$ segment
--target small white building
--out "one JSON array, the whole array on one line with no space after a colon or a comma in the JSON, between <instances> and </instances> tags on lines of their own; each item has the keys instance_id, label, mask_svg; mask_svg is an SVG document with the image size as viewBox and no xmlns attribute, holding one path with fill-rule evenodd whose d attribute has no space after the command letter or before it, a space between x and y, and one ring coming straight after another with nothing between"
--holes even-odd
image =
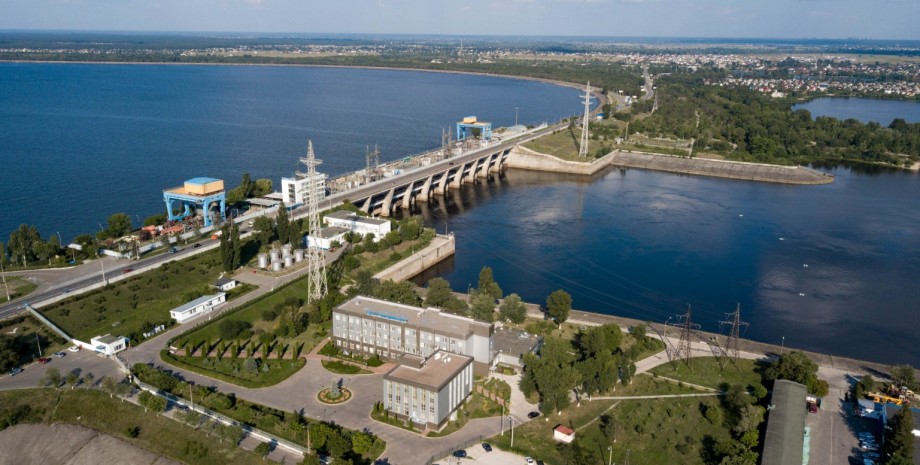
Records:
<instances>
[{"instance_id":1,"label":"small white building","mask_svg":"<svg viewBox=\"0 0 920 465\"><path fill-rule=\"evenodd\" d=\"M391 224L389 220L376 218L364 217L360 216L353 212L344 210L340 210L326 215L323 220L325 224L331 227L335 227L344 228L349 231L359 234L363 237L370 233L374 235L375 240L378 240L391 231Z\"/></svg>"},{"instance_id":2,"label":"small white building","mask_svg":"<svg viewBox=\"0 0 920 465\"><path fill-rule=\"evenodd\" d=\"M231 278L224 277L217 280L215 283L214 287L223 292L226 292L233 289L237 286L237 282L235 279Z\"/></svg>"},{"instance_id":3,"label":"small white building","mask_svg":"<svg viewBox=\"0 0 920 465\"><path fill-rule=\"evenodd\" d=\"M416 355L408 354L401 357L397 366L384 375L383 396L384 407L399 418L427 428L440 429L451 419L456 416L456 411L459 406L472 392L473 378L473 358L466 356L436 351L427 358Z\"/></svg>"},{"instance_id":4,"label":"small white building","mask_svg":"<svg viewBox=\"0 0 920 465\"><path fill-rule=\"evenodd\" d=\"M128 339L124 337L108 335L93 337L90 342L95 351L106 355L112 355L127 348Z\"/></svg>"},{"instance_id":5,"label":"small white building","mask_svg":"<svg viewBox=\"0 0 920 465\"><path fill-rule=\"evenodd\" d=\"M574 440L575 436L575 432L574 430L563 425L559 425L554 428L553 436L554 440L566 443L570 443Z\"/></svg>"},{"instance_id":6,"label":"small white building","mask_svg":"<svg viewBox=\"0 0 920 465\"><path fill-rule=\"evenodd\" d=\"M304 204L309 200L310 180L308 176L298 176L291 178L285 177L281 178L282 196L284 202L288 206ZM316 173L316 188L315 192L318 200L325 198L326 188L326 175L322 173Z\"/></svg>"},{"instance_id":7,"label":"small white building","mask_svg":"<svg viewBox=\"0 0 920 465\"><path fill-rule=\"evenodd\" d=\"M216 294L203 296L176 308L170 311L170 316L181 324L189 320L202 314L211 312L215 306L226 302L226 294L223 292Z\"/></svg>"},{"instance_id":8,"label":"small white building","mask_svg":"<svg viewBox=\"0 0 920 465\"><path fill-rule=\"evenodd\" d=\"M318 237L307 236L307 247L317 247L324 250L328 250L332 247L332 243L336 241L340 243L344 243L344 237L348 230L340 227L329 227L320 229Z\"/></svg>"}]
</instances>

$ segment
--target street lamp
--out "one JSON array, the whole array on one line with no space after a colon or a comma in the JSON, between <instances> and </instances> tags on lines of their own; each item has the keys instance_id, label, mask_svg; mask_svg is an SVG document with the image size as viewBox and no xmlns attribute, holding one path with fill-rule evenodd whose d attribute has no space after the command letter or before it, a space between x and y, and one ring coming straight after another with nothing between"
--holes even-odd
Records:
<instances>
[{"instance_id":1,"label":"street lamp","mask_svg":"<svg viewBox=\"0 0 920 465\"><path fill-rule=\"evenodd\" d=\"M783 336L782 335L781 344L781 354L785 353L784 352L784 341L785 337Z\"/></svg>"},{"instance_id":2,"label":"street lamp","mask_svg":"<svg viewBox=\"0 0 920 465\"><path fill-rule=\"evenodd\" d=\"M608 465L611 465L612 461L612 446L608 446L609 456L608 461Z\"/></svg>"},{"instance_id":3,"label":"street lamp","mask_svg":"<svg viewBox=\"0 0 920 465\"><path fill-rule=\"evenodd\" d=\"M511 432L511 436L510 447L513 448L513 442L514 438L513 429L513 416L509 415L510 428Z\"/></svg>"}]
</instances>

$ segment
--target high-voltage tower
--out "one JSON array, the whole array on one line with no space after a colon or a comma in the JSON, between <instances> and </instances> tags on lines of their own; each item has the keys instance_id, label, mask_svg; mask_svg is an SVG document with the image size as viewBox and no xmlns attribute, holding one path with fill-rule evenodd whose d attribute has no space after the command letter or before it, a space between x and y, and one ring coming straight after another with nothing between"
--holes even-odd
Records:
<instances>
[{"instance_id":1,"label":"high-voltage tower","mask_svg":"<svg viewBox=\"0 0 920 465\"><path fill-rule=\"evenodd\" d=\"M380 176L379 170L380 160L380 152L376 143L373 152L367 145L366 158L366 172L367 182L371 182L377 180Z\"/></svg>"},{"instance_id":2,"label":"high-voltage tower","mask_svg":"<svg viewBox=\"0 0 920 465\"><path fill-rule=\"evenodd\" d=\"M308 211L307 217L310 241L306 253L306 258L308 270L308 302L319 300L326 294L326 277L325 262L322 251L316 244L316 238L320 237L320 229L318 198L316 194L318 188L316 166L323 162L315 158L312 141L308 139L308 150L306 158L300 158L300 162L306 165L308 169L307 174L309 181L309 194L307 202Z\"/></svg>"},{"instance_id":3,"label":"high-voltage tower","mask_svg":"<svg viewBox=\"0 0 920 465\"><path fill-rule=\"evenodd\" d=\"M739 355L740 341L740 327L743 326L747 327L749 323L740 321L740 304L739 302L735 312L726 314L726 321L721 321L719 326L731 325L731 330L725 345L725 351L728 356L737 359Z\"/></svg>"},{"instance_id":4,"label":"high-voltage tower","mask_svg":"<svg viewBox=\"0 0 920 465\"><path fill-rule=\"evenodd\" d=\"M689 365L689 361L691 357L691 339L693 335L693 331L700 328L700 325L692 323L692 311L689 305L686 313L678 317L680 321L679 323L675 323L674 326L681 328L681 334L676 351L676 359L683 359L685 363Z\"/></svg>"},{"instance_id":5,"label":"high-voltage tower","mask_svg":"<svg viewBox=\"0 0 920 465\"><path fill-rule=\"evenodd\" d=\"M588 151L589 127L590 105L590 81L586 85L584 108L584 113L582 123L582 128L581 141L579 147L579 156L587 157Z\"/></svg>"}]
</instances>

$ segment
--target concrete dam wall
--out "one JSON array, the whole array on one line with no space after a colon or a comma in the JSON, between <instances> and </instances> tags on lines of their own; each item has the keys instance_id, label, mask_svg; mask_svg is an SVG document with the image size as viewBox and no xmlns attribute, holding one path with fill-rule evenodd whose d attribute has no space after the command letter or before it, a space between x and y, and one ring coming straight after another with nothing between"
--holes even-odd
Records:
<instances>
[{"instance_id":1,"label":"concrete dam wall","mask_svg":"<svg viewBox=\"0 0 920 465\"><path fill-rule=\"evenodd\" d=\"M588 162L567 161L518 146L512 150L505 166L533 170L591 175L608 166L645 169L677 173L734 179L788 184L811 185L827 184L833 182L834 176L801 166L786 166L672 156L639 152L629 152L615 151L601 158Z\"/></svg>"}]
</instances>

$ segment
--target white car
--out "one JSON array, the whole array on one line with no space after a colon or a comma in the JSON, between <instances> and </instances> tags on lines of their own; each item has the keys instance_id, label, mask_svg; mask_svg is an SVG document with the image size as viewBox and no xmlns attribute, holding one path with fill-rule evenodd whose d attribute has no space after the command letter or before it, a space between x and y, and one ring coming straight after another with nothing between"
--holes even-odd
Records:
<instances>
[{"instance_id":1,"label":"white car","mask_svg":"<svg viewBox=\"0 0 920 465\"><path fill-rule=\"evenodd\" d=\"M80 351L81 350L79 346L73 346L68 349L71 352L75 353Z\"/></svg>"},{"instance_id":2,"label":"white car","mask_svg":"<svg viewBox=\"0 0 920 465\"><path fill-rule=\"evenodd\" d=\"M534 464L534 460L531 457L527 456L529 457L525 457L525 463L529 465L533 465Z\"/></svg>"}]
</instances>

